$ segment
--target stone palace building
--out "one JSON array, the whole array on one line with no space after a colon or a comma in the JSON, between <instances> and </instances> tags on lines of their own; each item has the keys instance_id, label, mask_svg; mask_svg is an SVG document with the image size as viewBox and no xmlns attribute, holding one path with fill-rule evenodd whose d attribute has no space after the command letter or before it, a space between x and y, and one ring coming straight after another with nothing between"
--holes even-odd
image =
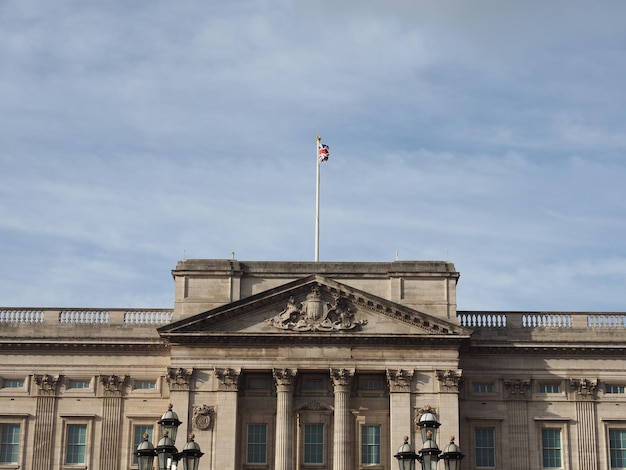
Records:
<instances>
[{"instance_id":1,"label":"stone palace building","mask_svg":"<svg viewBox=\"0 0 626 470\"><path fill-rule=\"evenodd\" d=\"M626 314L587 312L486 312L457 310L456 291L459 274L452 263L419 261L369 262L242 262L234 260L182 260L173 271L175 298L173 309L125 309L0 308L0 469L55 470L114 470L138 468L134 451L145 435L156 446L160 438L158 422L170 406L182 422L175 444L180 451L192 432L203 453L200 470L390 470L398 467L394 456L406 436L417 452L422 446L417 420L430 408L441 424L436 440L442 451L453 435L464 454L462 469L535 470L539 469L602 470L626 469Z\"/></svg>"}]
</instances>

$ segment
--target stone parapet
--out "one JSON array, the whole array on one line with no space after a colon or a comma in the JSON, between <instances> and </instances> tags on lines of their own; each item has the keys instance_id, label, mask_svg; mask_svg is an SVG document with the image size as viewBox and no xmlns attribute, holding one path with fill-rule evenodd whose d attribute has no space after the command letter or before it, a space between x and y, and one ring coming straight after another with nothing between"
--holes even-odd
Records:
<instances>
[{"instance_id":1,"label":"stone parapet","mask_svg":"<svg viewBox=\"0 0 626 470\"><path fill-rule=\"evenodd\" d=\"M0 308L0 350L59 349L70 350L78 348L86 351L114 347L121 347L146 351L155 349L161 350L167 347L158 334L157 327L169 324L173 319L174 311L170 309L87 309L31 308Z\"/></svg>"},{"instance_id":2,"label":"stone parapet","mask_svg":"<svg viewBox=\"0 0 626 470\"><path fill-rule=\"evenodd\" d=\"M47 326L64 325L96 325L152 327L165 325L172 321L174 313L173 309L96 309L58 308L0 307L0 324L17 326L24 325L35 325L42 324Z\"/></svg>"},{"instance_id":3,"label":"stone parapet","mask_svg":"<svg viewBox=\"0 0 626 470\"><path fill-rule=\"evenodd\" d=\"M175 309L177 318L185 318L259 293L311 275L320 275L354 288L366 291L377 296L441 318L449 319L455 317L456 307L456 284L459 278L453 263L441 261L348 262L276 262L224 260L181 260L172 272L175 282Z\"/></svg>"},{"instance_id":4,"label":"stone parapet","mask_svg":"<svg viewBox=\"0 0 626 470\"><path fill-rule=\"evenodd\" d=\"M626 313L622 312L611 313L595 312L508 312L457 311L457 320L459 325L473 330L471 337L472 346L481 347L500 348L510 346L512 341L517 342L517 347L527 343L526 352L529 348L538 350L568 350L572 351L585 347L587 354L610 354L612 350L623 350L623 334L626 329ZM594 343L602 343L601 349L589 349L588 345Z\"/></svg>"}]
</instances>

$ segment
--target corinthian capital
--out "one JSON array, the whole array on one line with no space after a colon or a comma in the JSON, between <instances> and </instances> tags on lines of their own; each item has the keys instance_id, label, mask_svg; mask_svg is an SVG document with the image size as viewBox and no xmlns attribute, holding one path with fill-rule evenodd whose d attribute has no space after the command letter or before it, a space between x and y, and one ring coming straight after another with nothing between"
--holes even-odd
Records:
<instances>
[{"instance_id":1,"label":"corinthian capital","mask_svg":"<svg viewBox=\"0 0 626 470\"><path fill-rule=\"evenodd\" d=\"M508 378L503 380L503 383L508 395L508 398L515 399L521 399L525 398L528 391L530 389L531 383L530 379L520 379L522 378L508 379Z\"/></svg>"},{"instance_id":2,"label":"corinthian capital","mask_svg":"<svg viewBox=\"0 0 626 470\"><path fill-rule=\"evenodd\" d=\"M219 390L228 391L238 391L238 386L239 378L241 373L241 369L223 368L214 368L215 375L218 380L219 384Z\"/></svg>"},{"instance_id":3,"label":"corinthian capital","mask_svg":"<svg viewBox=\"0 0 626 470\"><path fill-rule=\"evenodd\" d=\"M110 375L108 376L100 376L100 382L103 386L104 391L106 395L121 396L123 391L124 384L127 377L125 376Z\"/></svg>"},{"instance_id":4,"label":"corinthian capital","mask_svg":"<svg viewBox=\"0 0 626 470\"><path fill-rule=\"evenodd\" d=\"M576 398L580 400L591 400L595 398L598 387L598 382L585 379L570 379L570 389L576 393Z\"/></svg>"},{"instance_id":5,"label":"corinthian capital","mask_svg":"<svg viewBox=\"0 0 626 470\"><path fill-rule=\"evenodd\" d=\"M272 372L275 383L278 389L284 388L284 389L293 387L297 374L297 369L283 368L285 369L273 369Z\"/></svg>"},{"instance_id":6,"label":"corinthian capital","mask_svg":"<svg viewBox=\"0 0 626 470\"><path fill-rule=\"evenodd\" d=\"M192 373L192 370L188 370L183 368L168 368L166 380L171 390L190 390L190 381Z\"/></svg>"},{"instance_id":7,"label":"corinthian capital","mask_svg":"<svg viewBox=\"0 0 626 470\"><path fill-rule=\"evenodd\" d=\"M342 389L349 388L351 384L355 374L355 369L351 369L341 368L337 369L332 367L330 370L330 374L333 384L335 391Z\"/></svg>"},{"instance_id":8,"label":"corinthian capital","mask_svg":"<svg viewBox=\"0 0 626 470\"><path fill-rule=\"evenodd\" d=\"M57 384L59 381L59 376L53 376L46 374L42 375L35 375L34 379L35 383L38 387L39 395L43 395L52 396L56 394Z\"/></svg>"},{"instance_id":9,"label":"corinthian capital","mask_svg":"<svg viewBox=\"0 0 626 470\"><path fill-rule=\"evenodd\" d=\"M449 370L445 371L437 371L436 375L439 381L441 391L458 392L461 379L461 371Z\"/></svg>"},{"instance_id":10,"label":"corinthian capital","mask_svg":"<svg viewBox=\"0 0 626 470\"><path fill-rule=\"evenodd\" d=\"M410 392L411 388L411 384L414 374L414 370L396 369L398 370L388 369L386 373L390 391L392 392Z\"/></svg>"}]
</instances>

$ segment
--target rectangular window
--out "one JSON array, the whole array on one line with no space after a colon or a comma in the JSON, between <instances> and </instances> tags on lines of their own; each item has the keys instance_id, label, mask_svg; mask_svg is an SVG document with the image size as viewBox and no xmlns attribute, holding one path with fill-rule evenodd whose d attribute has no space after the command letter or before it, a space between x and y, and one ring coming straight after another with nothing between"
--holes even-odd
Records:
<instances>
[{"instance_id":1,"label":"rectangular window","mask_svg":"<svg viewBox=\"0 0 626 470\"><path fill-rule=\"evenodd\" d=\"M561 429L545 428L542 431L542 459L544 468L562 468L562 458Z\"/></svg>"},{"instance_id":2,"label":"rectangular window","mask_svg":"<svg viewBox=\"0 0 626 470\"><path fill-rule=\"evenodd\" d=\"M6 388L24 388L24 380L22 379L5 379L3 382L3 387Z\"/></svg>"},{"instance_id":3,"label":"rectangular window","mask_svg":"<svg viewBox=\"0 0 626 470\"><path fill-rule=\"evenodd\" d=\"M609 433L610 461L611 469L621 469L626 468L626 429L611 429Z\"/></svg>"},{"instance_id":4,"label":"rectangular window","mask_svg":"<svg viewBox=\"0 0 626 470\"><path fill-rule=\"evenodd\" d=\"M625 387L623 386L611 385L607 385L604 391L608 394L624 394L625 392Z\"/></svg>"},{"instance_id":5,"label":"rectangular window","mask_svg":"<svg viewBox=\"0 0 626 470\"><path fill-rule=\"evenodd\" d=\"M494 393L494 384L480 383L476 383L474 384L473 385L473 392L476 393Z\"/></svg>"},{"instance_id":6,"label":"rectangular window","mask_svg":"<svg viewBox=\"0 0 626 470\"><path fill-rule=\"evenodd\" d=\"M67 426L66 454L66 458L65 460L67 464L85 464L86 443L87 429L87 424L72 424Z\"/></svg>"},{"instance_id":7,"label":"rectangular window","mask_svg":"<svg viewBox=\"0 0 626 470\"><path fill-rule=\"evenodd\" d=\"M2 424L0 427L0 464L17 464L18 462L20 431L20 424Z\"/></svg>"},{"instance_id":8,"label":"rectangular window","mask_svg":"<svg viewBox=\"0 0 626 470\"><path fill-rule=\"evenodd\" d=\"M560 393L560 384L540 384L539 388L539 392L542 393L548 394L553 393Z\"/></svg>"},{"instance_id":9,"label":"rectangular window","mask_svg":"<svg viewBox=\"0 0 626 470\"><path fill-rule=\"evenodd\" d=\"M373 378L371 379L367 378L369 379L365 379L361 380L361 388L364 390L371 390L375 391L380 390L382 389L382 385L381 380Z\"/></svg>"},{"instance_id":10,"label":"rectangular window","mask_svg":"<svg viewBox=\"0 0 626 470\"><path fill-rule=\"evenodd\" d=\"M265 464L267 461L267 424L249 424L247 430L247 463L252 464Z\"/></svg>"},{"instance_id":11,"label":"rectangular window","mask_svg":"<svg viewBox=\"0 0 626 470\"><path fill-rule=\"evenodd\" d=\"M137 455L136 457L135 452L140 444L144 441L144 434L148 434L148 440L153 443L154 439L153 430L153 425L135 425L133 428L133 442L131 452L133 456L132 462L134 466L138 464Z\"/></svg>"},{"instance_id":12,"label":"rectangular window","mask_svg":"<svg viewBox=\"0 0 626 470\"><path fill-rule=\"evenodd\" d=\"M70 388L75 389L89 389L90 387L90 380L71 380L70 383Z\"/></svg>"},{"instance_id":13,"label":"rectangular window","mask_svg":"<svg viewBox=\"0 0 626 470\"><path fill-rule=\"evenodd\" d=\"M491 468L495 467L495 428L475 428L475 441L476 463L476 467L484 467Z\"/></svg>"},{"instance_id":14,"label":"rectangular window","mask_svg":"<svg viewBox=\"0 0 626 470\"><path fill-rule=\"evenodd\" d=\"M365 465L381 464L381 429L380 425L365 425L361 427L361 463Z\"/></svg>"},{"instance_id":15,"label":"rectangular window","mask_svg":"<svg viewBox=\"0 0 626 470\"><path fill-rule=\"evenodd\" d=\"M248 382L248 388L255 389L268 389L270 384L269 380L267 378L263 377L250 377L249 381Z\"/></svg>"},{"instance_id":16,"label":"rectangular window","mask_svg":"<svg viewBox=\"0 0 626 470\"><path fill-rule=\"evenodd\" d=\"M144 390L152 390L156 389L156 382L154 381L142 380L137 380L139 381L135 381L135 389Z\"/></svg>"},{"instance_id":17,"label":"rectangular window","mask_svg":"<svg viewBox=\"0 0 626 470\"><path fill-rule=\"evenodd\" d=\"M306 424L304 427L304 464L324 464L324 424Z\"/></svg>"},{"instance_id":18,"label":"rectangular window","mask_svg":"<svg viewBox=\"0 0 626 470\"><path fill-rule=\"evenodd\" d=\"M307 378L305 382L305 388L309 389L318 390L322 389L323 387L323 379L317 378Z\"/></svg>"}]
</instances>

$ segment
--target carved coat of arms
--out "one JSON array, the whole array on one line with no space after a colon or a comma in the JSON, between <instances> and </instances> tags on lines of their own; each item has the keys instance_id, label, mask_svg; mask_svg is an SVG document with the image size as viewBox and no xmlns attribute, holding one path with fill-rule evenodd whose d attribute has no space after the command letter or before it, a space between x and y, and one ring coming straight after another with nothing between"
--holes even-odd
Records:
<instances>
[{"instance_id":1,"label":"carved coat of arms","mask_svg":"<svg viewBox=\"0 0 626 470\"><path fill-rule=\"evenodd\" d=\"M266 320L266 322L276 328L295 331L329 331L351 330L366 324L368 320L355 320L354 313L345 297L339 294L334 297L334 303L323 302L318 286L314 286L304 300L298 304L293 297L290 297L284 309L276 315Z\"/></svg>"}]
</instances>

